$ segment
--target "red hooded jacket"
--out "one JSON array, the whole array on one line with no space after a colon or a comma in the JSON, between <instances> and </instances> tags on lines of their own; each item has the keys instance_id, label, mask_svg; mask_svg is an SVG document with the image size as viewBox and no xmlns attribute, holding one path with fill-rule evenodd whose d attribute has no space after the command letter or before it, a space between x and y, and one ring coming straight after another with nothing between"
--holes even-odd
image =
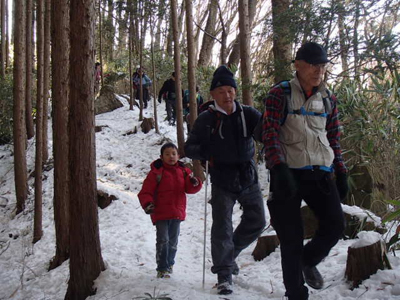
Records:
<instances>
[{"instance_id":1,"label":"red hooded jacket","mask_svg":"<svg viewBox=\"0 0 400 300\"><path fill-rule=\"evenodd\" d=\"M151 163L151 169L143 183L142 188L138 195L139 200L143 209L150 203L153 202L155 206L154 212L151 214L151 218L154 225L158 220L167 220L174 219L185 220L186 214L186 193L193 194L197 193L201 189L202 185L201 179L197 178L199 184L194 187L190 180L192 174L191 170L183 165L183 163L178 161L178 163L172 166L164 163L159 159Z\"/></svg>"}]
</instances>

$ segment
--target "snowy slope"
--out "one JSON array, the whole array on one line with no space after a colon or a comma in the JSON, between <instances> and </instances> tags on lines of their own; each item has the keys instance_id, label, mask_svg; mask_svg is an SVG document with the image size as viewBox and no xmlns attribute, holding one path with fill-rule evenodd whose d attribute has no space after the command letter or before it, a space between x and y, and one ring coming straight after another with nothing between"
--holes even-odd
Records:
<instances>
[{"instance_id":1,"label":"snowy slope","mask_svg":"<svg viewBox=\"0 0 400 300\"><path fill-rule=\"evenodd\" d=\"M280 252L279 248L262 262L255 262L251 255L255 242L240 255L237 261L240 267L240 274L234 277L234 294L229 296L219 296L213 287L216 282L216 276L210 272L211 262L210 244L211 208L208 204L206 267L205 288L202 288L205 186L198 194L188 196L187 219L182 224L174 273L170 279L157 279L155 257L155 228L140 206L137 197L151 162L159 157L160 148L167 137L176 143L176 130L162 121L165 117L164 103L158 107L161 135L155 134L154 130L149 133L126 134L139 125L137 108L130 112L127 101L121 98L124 106L112 112L96 116L96 125L104 126L102 131L96 134L97 176L98 189L114 195L119 198L105 209L99 209L100 235L103 258L107 268L96 281L97 294L87 299L105 299L126 300L141 296L145 293L166 294L175 300L235 299L239 300L282 299L284 292L280 262ZM15 200L12 146L0 146L0 299L64 299L69 276L68 261L56 269L48 272L48 265L55 252L55 237L52 202L53 194L53 171L45 172L43 187L43 238L33 246L32 241L33 217L33 178L29 182L31 194L28 201L26 212L15 217ZM400 299L400 258L388 255L394 270L379 271L355 290L350 290L344 280L344 274L347 256L347 249L354 241L339 241L319 268L325 279L325 289L318 291L310 289L310 299ZM268 192L267 175L264 165L259 165L260 179L265 200ZM29 170L34 168L34 141L30 140L28 147ZM236 206L234 216L236 225L240 218L240 209ZM153 109L151 104L145 112L145 117L151 117ZM208 184L208 198L211 191ZM268 223L269 215L266 209Z\"/></svg>"}]
</instances>

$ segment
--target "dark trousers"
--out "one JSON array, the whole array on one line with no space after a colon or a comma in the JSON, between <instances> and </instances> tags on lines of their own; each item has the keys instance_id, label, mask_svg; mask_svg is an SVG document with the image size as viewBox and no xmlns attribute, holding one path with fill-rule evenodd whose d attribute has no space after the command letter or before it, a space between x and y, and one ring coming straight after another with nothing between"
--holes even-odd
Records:
<instances>
[{"instance_id":1,"label":"dark trousers","mask_svg":"<svg viewBox=\"0 0 400 300\"><path fill-rule=\"evenodd\" d=\"M176 114L175 109L176 111L175 103L175 99L167 99L166 101L166 105L167 119L170 123L174 123L175 122Z\"/></svg>"},{"instance_id":2,"label":"dark trousers","mask_svg":"<svg viewBox=\"0 0 400 300\"><path fill-rule=\"evenodd\" d=\"M157 221L155 225L156 227L156 253L157 271L167 271L170 267L174 265L175 261L176 252L177 252L178 239L180 231L180 220L175 219L173 220L165 220Z\"/></svg>"},{"instance_id":3,"label":"dark trousers","mask_svg":"<svg viewBox=\"0 0 400 300\"><path fill-rule=\"evenodd\" d=\"M280 241L283 277L286 293L290 300L297 299L308 299L308 294L307 289L304 285L304 281L302 271L302 264L311 266L315 266L323 260L342 235L344 228L344 218L337 189L331 173L324 172L315 177L308 171L297 171L293 171L298 188L298 191L295 197L288 199L279 197L274 194L273 187L274 175L272 171L271 176L271 197L267 202L271 217L271 223L276 231ZM319 227L311 241L303 247L303 224L300 212L300 209L302 198L314 213L319 222Z\"/></svg>"},{"instance_id":4,"label":"dark trousers","mask_svg":"<svg viewBox=\"0 0 400 300\"><path fill-rule=\"evenodd\" d=\"M240 193L233 193L212 184L212 198L210 202L212 206L212 216L213 222L211 232L211 248L213 264L211 270L214 274L218 274L219 280L225 278L231 281L231 276L234 266L235 260L239 253L257 239L266 224L263 201L258 182ZM237 200L239 202L243 210L240 223L235 230L233 230L232 219L233 208Z\"/></svg>"},{"instance_id":5,"label":"dark trousers","mask_svg":"<svg viewBox=\"0 0 400 300\"><path fill-rule=\"evenodd\" d=\"M149 96L149 90L147 88L143 88L143 107L146 108L147 108L148 104ZM139 100L140 100L140 87L139 87L136 92L136 99Z\"/></svg>"}]
</instances>

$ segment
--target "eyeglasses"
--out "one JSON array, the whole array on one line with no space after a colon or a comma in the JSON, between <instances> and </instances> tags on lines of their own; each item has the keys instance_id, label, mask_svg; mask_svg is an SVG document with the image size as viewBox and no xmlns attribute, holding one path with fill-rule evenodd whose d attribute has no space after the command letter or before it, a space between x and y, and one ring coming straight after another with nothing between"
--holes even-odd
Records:
<instances>
[{"instance_id":1,"label":"eyeglasses","mask_svg":"<svg viewBox=\"0 0 400 300\"><path fill-rule=\"evenodd\" d=\"M310 63L309 65L314 69L325 70L327 67L327 63L313 64Z\"/></svg>"}]
</instances>

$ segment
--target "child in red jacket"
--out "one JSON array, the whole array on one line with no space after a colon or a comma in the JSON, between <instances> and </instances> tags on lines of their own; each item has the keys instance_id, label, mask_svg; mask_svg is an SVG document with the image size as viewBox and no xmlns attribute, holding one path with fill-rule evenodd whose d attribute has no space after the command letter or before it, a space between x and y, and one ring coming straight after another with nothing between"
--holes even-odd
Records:
<instances>
[{"instance_id":1,"label":"child in red jacket","mask_svg":"<svg viewBox=\"0 0 400 300\"><path fill-rule=\"evenodd\" d=\"M179 156L177 147L172 143L168 143L162 146L160 159L158 159L151 164L151 169L143 183L142 188L138 195L139 200L145 212L150 215L153 223L156 227L156 251L157 273L157 278L169 278L175 261L174 261L177 250L178 238L180 230L180 222L186 219L186 193L193 194L198 192L202 186L202 181L198 178L194 177L190 169L184 166L182 162L178 161Z\"/></svg>"}]
</instances>

